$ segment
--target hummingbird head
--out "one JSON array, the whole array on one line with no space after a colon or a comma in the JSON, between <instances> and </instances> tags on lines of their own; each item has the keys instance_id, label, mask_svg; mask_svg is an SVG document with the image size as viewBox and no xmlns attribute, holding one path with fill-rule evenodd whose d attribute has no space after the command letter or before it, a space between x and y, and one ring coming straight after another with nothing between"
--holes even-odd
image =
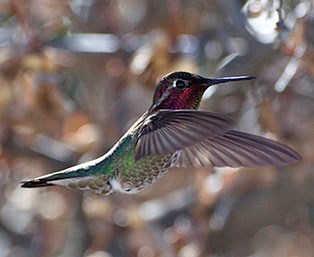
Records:
<instances>
[{"instance_id":1,"label":"hummingbird head","mask_svg":"<svg viewBox=\"0 0 314 257\"><path fill-rule=\"evenodd\" d=\"M211 79L213 78L206 78L199 75L194 74L187 72L179 71L181 72L173 72L163 77L159 82L156 88L151 109L152 112L162 109L170 109L174 110L179 109L197 109L200 103L203 94L207 88L213 85L233 81L250 80L256 78L250 76L228 77Z\"/></svg>"}]
</instances>

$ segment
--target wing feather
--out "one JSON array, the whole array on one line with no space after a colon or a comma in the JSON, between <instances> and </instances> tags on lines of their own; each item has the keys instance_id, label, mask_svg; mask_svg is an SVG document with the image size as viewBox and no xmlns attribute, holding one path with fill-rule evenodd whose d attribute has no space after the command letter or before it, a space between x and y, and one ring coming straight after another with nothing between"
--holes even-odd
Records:
<instances>
[{"instance_id":1,"label":"wing feather","mask_svg":"<svg viewBox=\"0 0 314 257\"><path fill-rule=\"evenodd\" d=\"M217 135L222 134L233 125L233 121L227 117L223 115L205 111L191 110L161 110L152 115L148 116L141 127L136 147L136 160L146 156L151 156L169 154L174 153L178 150L184 149L186 147L191 146L200 141L206 138L211 138Z\"/></svg>"},{"instance_id":2,"label":"wing feather","mask_svg":"<svg viewBox=\"0 0 314 257\"><path fill-rule=\"evenodd\" d=\"M290 148L284 145L269 139L239 131L233 130L229 130L223 135L219 135L212 138L207 138L191 146L185 148L177 152L177 160L174 164L174 166L181 167L204 167L212 166L221 167L225 166L234 167L280 166L295 163L301 159L300 155Z\"/></svg>"}]
</instances>

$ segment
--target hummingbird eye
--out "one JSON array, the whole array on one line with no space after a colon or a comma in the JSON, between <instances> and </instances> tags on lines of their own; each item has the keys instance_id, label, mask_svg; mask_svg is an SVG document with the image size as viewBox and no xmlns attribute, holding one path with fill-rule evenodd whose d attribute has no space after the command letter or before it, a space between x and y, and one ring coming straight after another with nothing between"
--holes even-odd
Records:
<instances>
[{"instance_id":1,"label":"hummingbird eye","mask_svg":"<svg viewBox=\"0 0 314 257\"><path fill-rule=\"evenodd\" d=\"M183 89L187 87L188 84L186 84L188 83L182 80L176 80L174 83L174 87L179 89Z\"/></svg>"}]
</instances>

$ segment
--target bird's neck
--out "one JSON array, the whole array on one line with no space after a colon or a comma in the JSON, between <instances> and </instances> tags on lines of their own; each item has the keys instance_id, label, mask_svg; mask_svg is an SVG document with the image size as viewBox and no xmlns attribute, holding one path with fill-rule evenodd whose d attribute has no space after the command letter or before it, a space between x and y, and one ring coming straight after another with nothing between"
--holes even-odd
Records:
<instances>
[{"instance_id":1,"label":"bird's neck","mask_svg":"<svg viewBox=\"0 0 314 257\"><path fill-rule=\"evenodd\" d=\"M201 99L205 89L203 90L185 90L185 92L176 93L168 94L170 95L165 94L158 99L155 100L150 108L150 109L149 113L153 113L159 110L164 109L178 110L179 109L198 109L200 104Z\"/></svg>"}]
</instances>

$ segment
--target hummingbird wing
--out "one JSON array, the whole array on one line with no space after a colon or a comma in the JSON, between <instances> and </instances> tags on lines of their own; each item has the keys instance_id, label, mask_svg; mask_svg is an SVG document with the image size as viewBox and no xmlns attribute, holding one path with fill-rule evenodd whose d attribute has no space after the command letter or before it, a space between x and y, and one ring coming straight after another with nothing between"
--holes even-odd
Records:
<instances>
[{"instance_id":1,"label":"hummingbird wing","mask_svg":"<svg viewBox=\"0 0 314 257\"><path fill-rule=\"evenodd\" d=\"M191 110L161 110L147 117L142 126L139 133L139 138L137 142L135 159L138 160L146 156L151 156L175 153L176 151L195 144L197 142L206 138L214 137L215 135L222 134L234 124L231 119L224 115L205 111Z\"/></svg>"},{"instance_id":2,"label":"hummingbird wing","mask_svg":"<svg viewBox=\"0 0 314 257\"><path fill-rule=\"evenodd\" d=\"M212 166L221 167L227 166L232 167L246 167L269 166L281 166L294 163L302 159L300 155L290 148L284 145L269 139L254 135L234 130L228 130L225 134L203 140L194 145L177 152L177 157L173 165L177 167L208 167Z\"/></svg>"}]
</instances>

